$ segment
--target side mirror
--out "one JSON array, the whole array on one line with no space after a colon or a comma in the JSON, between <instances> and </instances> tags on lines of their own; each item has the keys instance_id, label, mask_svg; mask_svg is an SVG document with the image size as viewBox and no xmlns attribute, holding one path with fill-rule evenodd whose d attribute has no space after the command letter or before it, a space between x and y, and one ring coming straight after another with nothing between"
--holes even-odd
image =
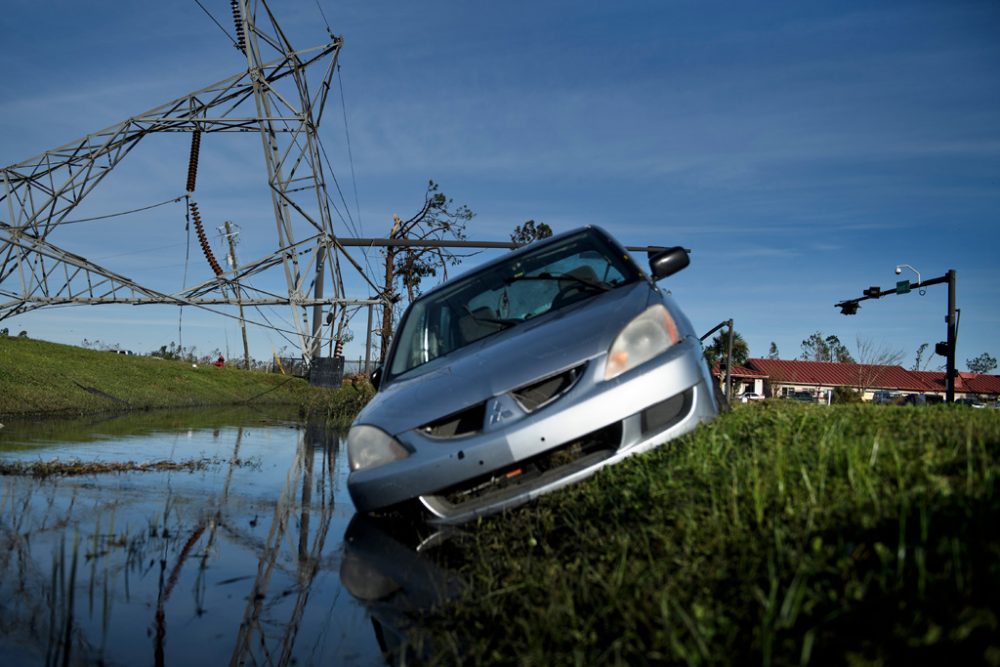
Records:
<instances>
[{"instance_id":1,"label":"side mirror","mask_svg":"<svg viewBox=\"0 0 1000 667\"><path fill-rule=\"evenodd\" d=\"M690 261L689 255L685 248L679 246L666 249L655 254L649 258L650 269L655 282L671 275L675 274L689 265Z\"/></svg>"},{"instance_id":2,"label":"side mirror","mask_svg":"<svg viewBox=\"0 0 1000 667\"><path fill-rule=\"evenodd\" d=\"M372 372L369 379L376 391L379 389L382 380L383 370L383 366L380 365Z\"/></svg>"}]
</instances>

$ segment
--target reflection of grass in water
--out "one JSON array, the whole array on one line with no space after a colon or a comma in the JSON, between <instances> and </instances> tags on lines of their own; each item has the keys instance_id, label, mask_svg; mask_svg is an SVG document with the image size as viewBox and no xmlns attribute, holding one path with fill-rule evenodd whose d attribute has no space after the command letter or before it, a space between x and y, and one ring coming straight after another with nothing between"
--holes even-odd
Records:
<instances>
[{"instance_id":1,"label":"reflection of grass in water","mask_svg":"<svg viewBox=\"0 0 1000 667\"><path fill-rule=\"evenodd\" d=\"M54 555L51 572L51 584L49 596L49 605L50 609L48 651L46 657L46 665L69 664L71 655L73 632L76 578L79 548L79 534L74 530L71 560L68 575L66 569L66 544L64 538L60 545L59 551Z\"/></svg>"},{"instance_id":2,"label":"reflection of grass in water","mask_svg":"<svg viewBox=\"0 0 1000 667\"><path fill-rule=\"evenodd\" d=\"M256 407L200 408L157 410L61 419L4 421L5 427L0 433L0 451L15 451L43 447L48 444L85 443L162 432L176 432L180 430L200 430L247 426L255 424L297 421L297 411L287 406L254 406Z\"/></svg>"},{"instance_id":3,"label":"reflection of grass in water","mask_svg":"<svg viewBox=\"0 0 1000 667\"><path fill-rule=\"evenodd\" d=\"M47 634L41 636L46 646L45 665L90 664L103 664L112 630L112 611L118 580L123 579L126 602L132 596L129 587L130 573L138 572L143 578L158 562L162 570L171 554L179 552L177 571L196 540L190 537L184 544L184 529L179 517L172 517L172 504L168 501L164 514L148 521L147 525L132 534L126 528L120 531L116 527L116 509L112 507L109 514L99 514L94 520L92 531L74 525L70 547L67 530L53 549L47 586L41 585L47 619ZM96 603L100 603L100 632L98 645L92 645L87 639L87 618L94 619ZM86 610L79 609L76 591L78 583L86 588ZM44 624L35 624L45 616L35 616L30 626L44 628ZM91 568L80 570L81 555ZM205 527L203 521L196 529L195 536ZM25 534L25 546L30 539L30 534ZM21 581L22 588L31 582Z\"/></svg>"},{"instance_id":4,"label":"reflection of grass in water","mask_svg":"<svg viewBox=\"0 0 1000 667\"><path fill-rule=\"evenodd\" d=\"M297 462L286 483L289 502L276 509L273 543L263 544L259 532L239 530L237 524L245 525L247 508L238 497L231 508L226 504L228 493L207 496L202 503L182 492L176 496L168 489L150 498L159 508L118 493L105 493L103 480L97 484L98 494L89 493L87 484L32 481L30 477L0 480L0 531L27 515L18 533L34 545L34 558L25 547L23 561L29 564L26 601L21 628L38 627L38 635L22 632L38 645L38 663L45 654L47 664L75 663L96 664L114 660L124 650L140 650L151 641L155 655L180 638L176 634L167 641L169 625L178 624L177 610L186 608L180 599L192 577L196 615L205 612L206 569L232 566L217 559L223 551L211 549L216 529L222 529L236 548L262 558L273 558L276 577L295 577L288 565L301 562L303 539L295 540L295 527L315 545L308 556L308 575L299 571L295 584L283 590L268 590L269 575L257 588L268 600L251 600L256 614L248 619L254 640L247 648L255 656L258 634L262 644L275 628L283 633L282 647L291 650L302 612L306 609L311 581L316 575L332 504L332 460L336 440L302 429L293 435L305 449L296 456L317 464L321 480L305 476ZM122 636L122 622L138 614L156 638ZM258 459L239 459L239 435L231 458L215 460L210 464L261 465ZM19 576L13 567L1 567L0 576L10 579ZM304 507L291 499L304 484L312 491L302 491ZM299 524L292 516L299 508L312 523ZM292 607L288 624L273 615ZM155 613L148 605L149 599L158 599ZM298 557L284 551L299 545ZM83 464L77 470L88 473L95 471ZM310 492L323 492L322 504ZM314 454L323 451L321 467ZM24 496L34 498L22 509Z\"/></svg>"},{"instance_id":5,"label":"reflection of grass in water","mask_svg":"<svg viewBox=\"0 0 1000 667\"><path fill-rule=\"evenodd\" d=\"M0 475L29 476L39 478L55 476L75 476L101 474L105 473L185 471L191 472L226 463L237 466L260 468L260 462L255 459L228 461L217 458L200 458L177 461L164 460L149 462L87 462L76 460L70 461L0 462Z\"/></svg>"}]
</instances>

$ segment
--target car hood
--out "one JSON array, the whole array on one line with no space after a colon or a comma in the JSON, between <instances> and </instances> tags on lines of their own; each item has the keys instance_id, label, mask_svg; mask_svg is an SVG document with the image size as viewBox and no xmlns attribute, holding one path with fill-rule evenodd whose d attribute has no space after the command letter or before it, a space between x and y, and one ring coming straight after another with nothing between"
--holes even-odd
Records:
<instances>
[{"instance_id":1,"label":"car hood","mask_svg":"<svg viewBox=\"0 0 1000 667\"><path fill-rule=\"evenodd\" d=\"M354 423L375 425L393 436L444 417L604 354L623 327L646 308L654 294L653 288L643 279L538 318L476 342L449 355L427 371L416 370L383 386L358 416Z\"/></svg>"}]
</instances>

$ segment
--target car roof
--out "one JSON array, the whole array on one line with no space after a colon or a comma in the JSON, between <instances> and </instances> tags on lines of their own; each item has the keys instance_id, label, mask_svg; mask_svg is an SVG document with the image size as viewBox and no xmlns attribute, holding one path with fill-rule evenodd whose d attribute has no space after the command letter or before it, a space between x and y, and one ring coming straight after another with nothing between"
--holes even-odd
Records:
<instances>
[{"instance_id":1,"label":"car roof","mask_svg":"<svg viewBox=\"0 0 1000 667\"><path fill-rule=\"evenodd\" d=\"M549 245L554 245L568 238L578 235L589 234L597 237L628 257L628 253L620 243L601 227L594 225L588 225L554 235L550 237L527 244L452 277L420 295L414 302L420 301L425 298L433 295L453 282L481 272L487 271L496 266L508 263L525 254L532 253ZM645 271L636 263L639 273L645 276Z\"/></svg>"}]
</instances>

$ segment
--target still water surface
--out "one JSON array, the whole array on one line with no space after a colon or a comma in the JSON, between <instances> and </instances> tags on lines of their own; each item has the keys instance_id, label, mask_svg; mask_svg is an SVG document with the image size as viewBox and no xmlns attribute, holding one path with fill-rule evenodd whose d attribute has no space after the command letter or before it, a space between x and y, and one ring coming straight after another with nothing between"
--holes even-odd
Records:
<instances>
[{"instance_id":1,"label":"still water surface","mask_svg":"<svg viewBox=\"0 0 1000 667\"><path fill-rule=\"evenodd\" d=\"M100 419L8 425L0 431L0 458L10 461L69 460L110 462L209 459L209 466L195 471L109 473L41 478L0 476L0 664L222 665L227 664L385 664L378 642L383 632L367 608L341 585L345 532L354 513L346 488L346 452L336 431L257 411L151 413Z\"/></svg>"}]
</instances>

